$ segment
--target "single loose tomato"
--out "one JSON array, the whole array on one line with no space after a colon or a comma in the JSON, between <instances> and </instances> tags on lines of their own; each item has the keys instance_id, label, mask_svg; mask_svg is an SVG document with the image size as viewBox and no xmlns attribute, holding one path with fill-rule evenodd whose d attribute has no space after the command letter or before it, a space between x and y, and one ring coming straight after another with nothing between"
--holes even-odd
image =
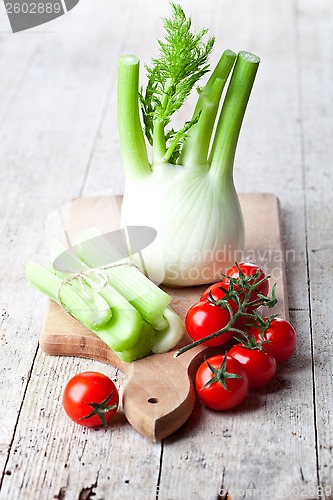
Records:
<instances>
[{"instance_id":1,"label":"single loose tomato","mask_svg":"<svg viewBox=\"0 0 333 500\"><path fill-rule=\"evenodd\" d=\"M189 310L185 320L186 330L194 342L218 331L227 326L230 319L230 314L228 310L218 305L216 305L206 300L195 303ZM203 342L203 345L213 347L222 345L233 336L233 332L225 332L213 339Z\"/></svg>"},{"instance_id":2,"label":"single loose tomato","mask_svg":"<svg viewBox=\"0 0 333 500\"><path fill-rule=\"evenodd\" d=\"M295 350L296 346L296 334L294 329L288 321L277 317L270 320L269 318L265 318L262 322L266 323L266 329L263 324L263 328L254 326L250 329L249 334L250 336L254 335L255 339L259 342L265 341L269 341L263 344L263 348L275 358L276 362L282 362L291 357Z\"/></svg>"},{"instance_id":3,"label":"single loose tomato","mask_svg":"<svg viewBox=\"0 0 333 500\"><path fill-rule=\"evenodd\" d=\"M197 371L195 379L195 386L199 399L208 407L215 410L229 410L240 404L244 399L248 392L248 380L246 372L239 362L234 358L224 355L217 355L209 358L202 363Z\"/></svg>"},{"instance_id":4,"label":"single loose tomato","mask_svg":"<svg viewBox=\"0 0 333 500\"><path fill-rule=\"evenodd\" d=\"M260 348L246 348L242 343L234 345L229 351L228 355L233 357L240 362L247 374L249 383L249 389L255 389L260 388L268 384L274 378L276 371L276 361L272 355Z\"/></svg>"},{"instance_id":5,"label":"single loose tomato","mask_svg":"<svg viewBox=\"0 0 333 500\"><path fill-rule=\"evenodd\" d=\"M68 416L75 422L83 426L94 427L104 426L106 427L113 417L117 410L119 402L119 397L117 389L112 380L103 374L96 372L85 372L76 375L66 384L63 395L63 406Z\"/></svg>"},{"instance_id":6,"label":"single loose tomato","mask_svg":"<svg viewBox=\"0 0 333 500\"><path fill-rule=\"evenodd\" d=\"M247 278L256 275L258 276L257 281L261 281L267 276L261 268L254 264L248 263L240 263L238 266L236 265L230 268L227 272L227 276L238 279L240 276L240 272ZM254 301L258 299L258 295L261 294L267 296L269 289L269 283L267 278L266 280L259 284L255 291L253 293L250 298L251 301ZM248 312L253 311L257 306L253 305L248 308ZM249 279L248 280L249 285L253 285L255 278Z\"/></svg>"}]
</instances>

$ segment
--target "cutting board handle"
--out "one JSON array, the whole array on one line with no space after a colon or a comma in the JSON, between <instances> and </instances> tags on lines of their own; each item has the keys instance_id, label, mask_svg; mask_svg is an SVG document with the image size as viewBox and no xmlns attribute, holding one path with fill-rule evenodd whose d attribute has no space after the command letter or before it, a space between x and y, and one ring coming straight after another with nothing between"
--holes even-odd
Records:
<instances>
[{"instance_id":1,"label":"cutting board handle","mask_svg":"<svg viewBox=\"0 0 333 500\"><path fill-rule=\"evenodd\" d=\"M174 351L156 356L150 356L143 361L139 360L132 364L127 374L128 379L123 396L123 408L129 422L136 430L153 441L158 441L171 434L184 424L191 414L195 403L195 391L192 381L194 373L206 355L213 353L213 349L201 347L196 347L176 358L173 356Z\"/></svg>"}]
</instances>

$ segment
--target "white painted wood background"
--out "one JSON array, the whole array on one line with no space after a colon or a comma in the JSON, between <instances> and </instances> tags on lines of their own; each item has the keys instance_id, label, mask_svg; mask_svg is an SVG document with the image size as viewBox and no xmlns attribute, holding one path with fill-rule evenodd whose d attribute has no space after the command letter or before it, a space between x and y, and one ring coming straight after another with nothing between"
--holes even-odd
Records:
<instances>
[{"instance_id":1,"label":"white painted wood background","mask_svg":"<svg viewBox=\"0 0 333 500\"><path fill-rule=\"evenodd\" d=\"M0 500L27 499L121 499L132 498L174 500L189 498L208 499L239 498L304 499L333 498L329 491L333 488L332 361L332 258L333 68L333 5L331 0L181 0L196 25L210 27L217 39L213 63L224 48L256 52L262 60L240 140L234 177L239 191L268 191L280 196L286 249L296 251L288 266L290 315L299 339L296 355L279 370L275 383L252 396L245 410L223 415L208 411L198 404L188 423L172 437L154 445L131 429L120 411L111 430L88 430L71 424L60 407L63 384L77 372L95 369L113 377L121 390L124 380L120 372L104 364L81 359L48 357L37 346L46 300L28 287L24 275L24 265L28 260L47 261L44 226L47 216L56 208L78 196L110 188L121 194L124 185L117 129L116 102L116 69L118 55L133 51L146 63L156 48L155 39L162 32L160 18L169 12L168 2L152 0L82 0L69 14L37 29L12 35L2 2L0 8L0 331Z\"/></svg>"}]
</instances>

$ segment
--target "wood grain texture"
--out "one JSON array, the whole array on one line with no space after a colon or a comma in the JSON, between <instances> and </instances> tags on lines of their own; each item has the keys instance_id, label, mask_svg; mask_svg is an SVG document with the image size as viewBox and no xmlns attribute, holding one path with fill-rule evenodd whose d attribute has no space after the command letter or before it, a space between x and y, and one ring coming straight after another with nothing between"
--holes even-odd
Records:
<instances>
[{"instance_id":1,"label":"wood grain texture","mask_svg":"<svg viewBox=\"0 0 333 500\"><path fill-rule=\"evenodd\" d=\"M330 2L320 0L317 5L319 10L313 19L310 5L299 2L298 6L299 68L300 74L302 135L303 153L302 161L305 187L305 212L307 243L307 271L309 284L311 352L313 363L314 397L316 402L315 421L318 454L319 480L325 494L332 488L333 468L333 456L332 452L333 432L332 410L333 406L333 328L330 313L333 300L332 288L330 284L333 268L333 181L332 169L333 147L332 143L333 123L333 86L327 84L333 76L330 51L327 42L332 49L332 38L330 34L330 27L333 22L333 13Z\"/></svg>"},{"instance_id":2,"label":"wood grain texture","mask_svg":"<svg viewBox=\"0 0 333 500\"><path fill-rule=\"evenodd\" d=\"M332 218L331 210L332 118L332 2L328 0L247 0L205 0L182 0L183 7L192 14L194 24L210 26L217 38L213 61L224 48L252 50L263 58L241 135L235 163L235 178L238 191L274 192L280 200L287 261L287 276L290 317L299 336L296 355L282 367L272 387L254 394L239 412L218 415L197 405L185 426L160 444L151 444L127 424L122 410L110 431L87 431L71 425L62 411L60 401L64 381L82 370L97 369L114 378L121 392L126 380L120 371L108 365L86 359L46 356L36 349L42 321L43 299L36 300L35 292L27 287L22 273L25 261L47 258L43 225L50 212L73 198L110 188L121 194L124 180L116 128L116 59L122 53L135 51L146 64L156 48L153 41L161 32L160 17L168 14L168 3L150 0L98 1L81 0L72 12L32 33L11 34L3 9L0 13L1 38L0 135L0 294L1 298L0 355L0 500L47 498L131 498L181 500L195 495L199 499L233 498L318 500L321 486L326 488L320 498L330 499L332 488L332 326L329 313L332 300L330 287ZM182 117L190 116L185 108Z\"/></svg>"}]
</instances>

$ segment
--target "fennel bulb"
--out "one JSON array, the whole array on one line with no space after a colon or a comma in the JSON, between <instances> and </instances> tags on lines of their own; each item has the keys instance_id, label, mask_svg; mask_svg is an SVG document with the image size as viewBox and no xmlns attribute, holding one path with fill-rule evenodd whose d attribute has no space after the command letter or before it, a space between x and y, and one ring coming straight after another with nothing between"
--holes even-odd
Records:
<instances>
[{"instance_id":1,"label":"fennel bulb","mask_svg":"<svg viewBox=\"0 0 333 500\"><path fill-rule=\"evenodd\" d=\"M222 184L215 179L208 167L199 166L183 167L165 163L160 165L153 172L141 178L127 179L122 211L123 224L151 226L157 230L157 239L142 252L143 260L149 278L156 282L174 286L197 285L219 280L221 273L234 264L236 253L244 248L244 231L242 215L232 178Z\"/></svg>"},{"instance_id":2,"label":"fennel bulb","mask_svg":"<svg viewBox=\"0 0 333 500\"><path fill-rule=\"evenodd\" d=\"M225 51L204 88L198 90L199 96L192 118L178 131L166 130L172 114L180 108L195 84L208 70L207 61L215 40L211 37L205 45L202 40L207 30L191 33L191 20L186 18L182 8L172 3L173 17L165 20L166 42L160 42L160 59L153 59L153 67L147 67L148 83L145 92L139 93L139 59L133 55L122 56L119 61L118 72L118 116L119 132L126 177L121 219L123 226L132 225L150 226L157 230L157 236L154 242L142 252L144 268L151 280L171 286L189 286L209 283L219 280L221 274L237 260L244 248L244 228L241 210L233 179L234 158L241 125L260 59L249 52L241 52L237 55L229 50ZM219 111L223 89L231 71L232 75L223 104ZM149 162L144 133L148 142L152 147L152 162ZM139 102L142 110L143 131L140 117ZM214 137L213 132L218 112L218 117Z\"/></svg>"}]
</instances>

